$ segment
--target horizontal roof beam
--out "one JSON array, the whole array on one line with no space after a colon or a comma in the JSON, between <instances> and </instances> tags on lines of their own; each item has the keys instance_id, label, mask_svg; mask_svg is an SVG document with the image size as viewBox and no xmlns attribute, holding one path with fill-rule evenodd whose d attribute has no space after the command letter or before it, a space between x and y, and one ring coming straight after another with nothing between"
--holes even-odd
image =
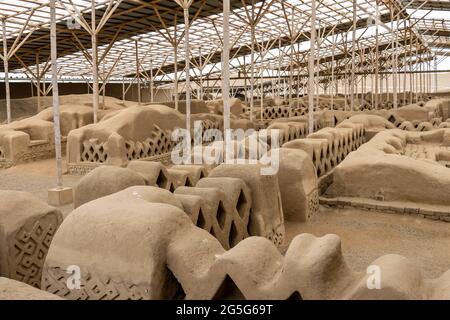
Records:
<instances>
[{"instance_id":1,"label":"horizontal roof beam","mask_svg":"<svg viewBox=\"0 0 450 320\"><path fill-rule=\"evenodd\" d=\"M405 5L409 4L408 8L412 9L416 9L419 8L422 10L437 10L450 11L450 2L448 1L431 1L417 0L411 3L410 4L411 0L403 0L401 4Z\"/></svg>"},{"instance_id":2,"label":"horizontal roof beam","mask_svg":"<svg viewBox=\"0 0 450 320\"><path fill-rule=\"evenodd\" d=\"M119 6L111 17L106 23L98 35L98 46L107 45L114 37L118 29L122 26L122 30L116 40L117 41L134 37L150 32L163 29L164 27L159 20L152 6L153 5L158 9L167 27L172 27L174 24L174 15L178 16L178 23L182 23L183 15L182 8L172 0L145 0L147 1L124 0ZM34 31L23 46L16 53L27 66L35 65L36 57L36 53L39 52L39 60L44 61L48 60L50 55L50 39L48 27L44 27ZM69 28L66 21L62 21L57 24L57 33L58 57L63 57L67 55L79 52L78 47L74 45L72 31L76 34L84 48L89 49L92 47L91 37L89 33L82 28L73 30ZM221 1L215 0L205 0L205 4L196 19L208 17L222 12L222 5ZM189 10L193 16L201 6L201 1L194 1ZM244 4L239 0L230 0L231 9L241 8ZM22 65L18 61L10 60L10 70L21 69ZM104 14L105 8L97 8L96 13L98 23ZM83 14L86 21L90 23L91 12L90 11ZM15 39L8 39L8 46L11 46ZM0 72L3 71L3 65L0 65ZM262 0L255 0L256 3Z\"/></svg>"},{"instance_id":3,"label":"horizontal roof beam","mask_svg":"<svg viewBox=\"0 0 450 320\"><path fill-rule=\"evenodd\" d=\"M230 51L230 56L240 57L248 55L252 52L248 46L242 46L237 48L232 48ZM352 28L353 22L352 21L340 24L335 28L335 34L340 33L348 32L348 30ZM221 61L221 57L222 51L218 51L213 54L210 60L210 63L217 63ZM370 22L368 18L358 20L356 24L358 29L365 28L368 24ZM328 26L323 28L316 30L316 34L327 34L331 32L334 26ZM164 73L169 74L174 72L174 64L170 64L162 67L161 69ZM291 39L287 36L280 37L281 42L281 46L287 46L291 44ZM308 31L298 38L297 43L300 43L309 40L310 33ZM389 13L380 16L380 21L385 23L391 21L391 17ZM273 39L261 42L254 47L267 47L268 43L273 41ZM184 60L177 62L178 70L184 69L185 65ZM191 59L192 64L197 64L200 59L198 56ZM207 57L207 55L203 55L202 58L203 62ZM127 76L133 77L136 74L131 74ZM153 71L154 73L158 71L156 67ZM146 71L149 73L151 71Z\"/></svg>"}]
</instances>

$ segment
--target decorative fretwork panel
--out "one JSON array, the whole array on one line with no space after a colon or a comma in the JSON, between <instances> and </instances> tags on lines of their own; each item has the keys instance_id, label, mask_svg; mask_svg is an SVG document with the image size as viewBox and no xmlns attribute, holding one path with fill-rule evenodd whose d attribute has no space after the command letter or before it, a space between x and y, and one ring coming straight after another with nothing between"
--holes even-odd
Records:
<instances>
[{"instance_id":1,"label":"decorative fretwork panel","mask_svg":"<svg viewBox=\"0 0 450 320\"><path fill-rule=\"evenodd\" d=\"M99 139L92 139L84 141L83 142L81 154L81 161L84 162L93 162L102 163L106 162L106 161L108 157L107 152L107 148L105 147L105 143L102 143L97 140Z\"/></svg>"}]
</instances>

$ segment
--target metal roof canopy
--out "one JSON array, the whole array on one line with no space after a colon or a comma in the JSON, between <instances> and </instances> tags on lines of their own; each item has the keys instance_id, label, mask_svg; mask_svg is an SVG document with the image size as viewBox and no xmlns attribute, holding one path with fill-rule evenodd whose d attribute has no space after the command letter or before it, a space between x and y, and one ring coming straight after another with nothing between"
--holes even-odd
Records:
<instances>
[{"instance_id":1,"label":"metal roof canopy","mask_svg":"<svg viewBox=\"0 0 450 320\"><path fill-rule=\"evenodd\" d=\"M125 0L120 2L117 8L105 24L98 35L98 46L107 45L111 40L118 41L140 35L144 33L169 27L182 20L182 9L175 1L167 0ZM0 0L0 19L6 20L6 28L9 48L14 42L15 37L21 33L22 28L26 25L26 29L21 39L25 38L28 32L33 31L24 44L16 53L27 66L33 66L36 61L36 52L39 52L39 61L46 61L50 56L49 19L49 0ZM87 22L91 24L91 0L60 0L57 4L57 23L58 56L64 56L79 52L73 41L73 32L77 35L82 45L87 49L91 48L91 38L88 32L79 27L70 14L62 4L71 9L73 3ZM189 11L193 15L201 8L198 17L206 17L222 11L221 1L215 0L194 1ZM117 0L95 0L97 25L111 2L116 4ZM238 0L231 0L232 8L242 7L242 2ZM10 69L16 69L22 67L17 61L11 60ZM156 9L163 20L163 25L159 19L155 11Z\"/></svg>"},{"instance_id":2,"label":"metal roof canopy","mask_svg":"<svg viewBox=\"0 0 450 320\"><path fill-rule=\"evenodd\" d=\"M104 77L111 71L111 77L136 76L136 57L135 46L137 41L142 72L159 74L159 79L170 79L176 77L173 73L175 63L173 46L163 34L167 32L174 33L175 29L183 30L184 25L179 23L182 19L182 9L175 1L151 0L123 0L105 24L98 36L99 56L108 52L99 67L99 71ZM233 45L231 50L232 64L236 64L237 58L250 55L250 14L265 12L256 26L256 45L257 49L266 47L270 41L278 39L283 49L279 51L283 59L283 65L289 65L289 54L302 54L306 60L305 50L285 50L291 43L289 21L297 21L297 27L302 26L301 32L294 43L300 43L308 40L310 31L308 23L311 9L309 0L276 0L254 1L236 0L231 2L232 13L230 23ZM28 24L21 38L28 37L23 45L9 63L11 69L22 71L25 64L32 73L36 71L36 62L39 61L43 69L49 55L48 0L15 0L12 6L10 0L0 0L0 10L6 15L6 27L9 38L8 47L14 44L13 36L17 36L29 18ZM220 1L199 0L193 2L190 12L191 17L198 16L190 27L191 64L195 67L208 59L210 74L220 72L222 9ZM89 78L91 67L86 57L91 51L91 36L82 28L78 28L65 8L59 4L57 9L58 49L60 71L59 76L85 77ZM317 9L316 33L325 35L329 33L347 33L352 27L352 1L348 0L337 2L333 0L321 0ZM365 0L358 0L357 28L368 29L375 13L373 1ZM380 22L388 26L391 19L391 12L399 12L405 4L387 0L379 2ZM83 15L86 21L90 22L91 0L61 0L62 4L68 6L74 4ZM96 16L99 21L108 6L119 0L96 0ZM373 35L368 35L360 39L361 46L374 47L377 40ZM424 2L411 0L406 2L411 8L422 9L432 1ZM184 67L184 53L179 50L177 62L178 71ZM427 31L420 35L413 34L415 39L419 37L418 46L428 45L422 42L431 31ZM320 52L325 55L319 60L327 62L330 56L330 50L326 51L322 48ZM346 41L342 41L335 49L341 52ZM401 15L402 21L409 18L405 10ZM342 56L338 54L335 59L348 59L348 55ZM177 47L182 48L184 41L181 37ZM193 75L198 74L198 68L193 68ZM381 34L380 39L386 40L388 36ZM329 43L324 42L320 45L330 47ZM407 34L398 29L402 36ZM33 29L32 35L27 34ZM74 35L79 39L74 41ZM178 36L183 35L180 30ZM176 76L181 77L182 72Z\"/></svg>"},{"instance_id":3,"label":"metal roof canopy","mask_svg":"<svg viewBox=\"0 0 450 320\"><path fill-rule=\"evenodd\" d=\"M441 10L450 11L450 2L446 0L440 1L420 0L413 0L415 1L407 0L401 0L402 4L405 5L409 4L410 7L416 9L414 8L419 8L419 7L425 10Z\"/></svg>"}]
</instances>

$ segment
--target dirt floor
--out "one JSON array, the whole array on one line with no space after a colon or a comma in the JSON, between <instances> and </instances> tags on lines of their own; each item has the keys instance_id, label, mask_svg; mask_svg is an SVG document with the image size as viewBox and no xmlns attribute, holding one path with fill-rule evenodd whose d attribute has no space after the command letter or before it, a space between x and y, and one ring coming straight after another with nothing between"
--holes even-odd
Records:
<instances>
[{"instance_id":1,"label":"dirt floor","mask_svg":"<svg viewBox=\"0 0 450 320\"><path fill-rule=\"evenodd\" d=\"M0 169L0 190L13 190L29 192L46 202L48 197L48 189L52 188L56 186L56 163L54 159L49 159L40 161L25 163L6 169ZM73 187L82 176L69 175L65 174L63 177L63 185L69 187ZM65 215L69 213L73 210L73 205L69 205L59 208ZM65 164L63 165L63 172L67 172Z\"/></svg>"},{"instance_id":2,"label":"dirt floor","mask_svg":"<svg viewBox=\"0 0 450 320\"><path fill-rule=\"evenodd\" d=\"M37 97L30 97L32 98L16 99L11 99L11 115L13 120L17 120L33 116L38 112L37 107ZM0 100L0 124L6 121L7 117L6 106L6 100ZM41 100L43 107L51 106L51 96L47 97L41 97Z\"/></svg>"},{"instance_id":3,"label":"dirt floor","mask_svg":"<svg viewBox=\"0 0 450 320\"><path fill-rule=\"evenodd\" d=\"M437 277L450 268L450 223L401 215L355 209L333 209L321 206L320 211L309 223L289 223L285 226L289 242L296 234L309 233L319 236L331 233L339 235L341 239L343 252L349 266L358 271L365 271L372 261L383 255L390 254L397 254L407 257L416 263L418 267L422 269L426 278L432 278Z\"/></svg>"},{"instance_id":4,"label":"dirt floor","mask_svg":"<svg viewBox=\"0 0 450 320\"><path fill-rule=\"evenodd\" d=\"M320 236L331 233L341 236L343 253L348 263L354 270L363 271L373 261L380 256L393 253L402 255L414 261L424 272L425 277L430 278L437 277L450 268L450 223L394 214L390 214L373 211L368 211L353 209L332 209L325 207L321 207L319 212L309 223L287 223L286 227L288 242L296 235L305 232ZM0 169L0 189L27 191L46 201L48 189L55 186L55 160L51 159L42 161L23 164L7 169ZM64 175L64 186L74 186L81 177L72 175ZM67 215L73 209L72 205L59 208Z\"/></svg>"}]
</instances>

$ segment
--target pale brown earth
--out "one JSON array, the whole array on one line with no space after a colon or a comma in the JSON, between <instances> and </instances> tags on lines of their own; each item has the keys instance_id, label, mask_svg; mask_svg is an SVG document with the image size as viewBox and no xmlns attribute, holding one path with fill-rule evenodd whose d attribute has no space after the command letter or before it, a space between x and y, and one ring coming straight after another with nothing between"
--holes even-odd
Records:
<instances>
[{"instance_id":1,"label":"pale brown earth","mask_svg":"<svg viewBox=\"0 0 450 320\"><path fill-rule=\"evenodd\" d=\"M39 161L20 164L7 169L0 169L0 190L13 190L30 192L46 202L48 197L48 189L56 187L56 164L55 159L47 159ZM81 176L63 174L63 184L67 187L72 187L77 183ZM73 210L73 205L71 204L59 208L62 212L64 216ZM63 162L63 172L66 172L66 167L64 159Z\"/></svg>"},{"instance_id":2,"label":"pale brown earth","mask_svg":"<svg viewBox=\"0 0 450 320\"><path fill-rule=\"evenodd\" d=\"M47 96L45 97L41 97L41 107L38 111L37 101L37 97L32 97L20 99L11 99L11 115L13 121L27 118L35 115L44 109L52 106L52 96ZM60 105L92 106L92 94L72 94L70 95L60 95ZM112 97L106 96L105 101L107 109L120 109L126 106L120 100ZM5 123L7 118L6 104L6 100L0 98L0 124ZM103 109L103 99L100 99L100 109ZM133 102L127 102L127 105L133 105Z\"/></svg>"},{"instance_id":3,"label":"pale brown earth","mask_svg":"<svg viewBox=\"0 0 450 320\"><path fill-rule=\"evenodd\" d=\"M33 116L38 112L37 107L37 97L33 97L29 98L19 99L11 99L11 115L13 120L17 120ZM0 100L0 124L6 121L7 117L6 106L6 100L2 99L4 100ZM42 101L43 106L47 107L51 106L51 97L43 97L41 101Z\"/></svg>"},{"instance_id":4,"label":"pale brown earth","mask_svg":"<svg viewBox=\"0 0 450 320\"><path fill-rule=\"evenodd\" d=\"M331 232L341 237L343 253L350 267L357 271L364 271L369 264L380 256L388 254L397 254L402 255L415 262L424 273L424 278L436 278L450 268L450 223L407 216L355 209L332 209L321 206L319 212L307 223L288 222L286 226L287 240L291 241L294 236L301 233L310 233L320 237ZM55 159L50 159L41 161L23 164L7 169L0 169L0 190L17 190L30 192L45 201L47 200L47 190L55 185ZM64 186L74 186L81 177L73 175L64 175ZM66 216L73 208L73 204L60 208Z\"/></svg>"},{"instance_id":5,"label":"pale brown earth","mask_svg":"<svg viewBox=\"0 0 450 320\"><path fill-rule=\"evenodd\" d=\"M434 278L439 276L450 268L450 224L445 222L431 220L423 218L355 209L333 209L321 206L319 212L307 223L289 223L286 227L288 242L296 235L300 233L309 233L319 236L331 233L339 235L341 239L343 253L350 267L357 271L364 271L369 264L382 255L391 254L398 254L406 257L417 264L419 269L423 270L425 278Z\"/></svg>"}]
</instances>

